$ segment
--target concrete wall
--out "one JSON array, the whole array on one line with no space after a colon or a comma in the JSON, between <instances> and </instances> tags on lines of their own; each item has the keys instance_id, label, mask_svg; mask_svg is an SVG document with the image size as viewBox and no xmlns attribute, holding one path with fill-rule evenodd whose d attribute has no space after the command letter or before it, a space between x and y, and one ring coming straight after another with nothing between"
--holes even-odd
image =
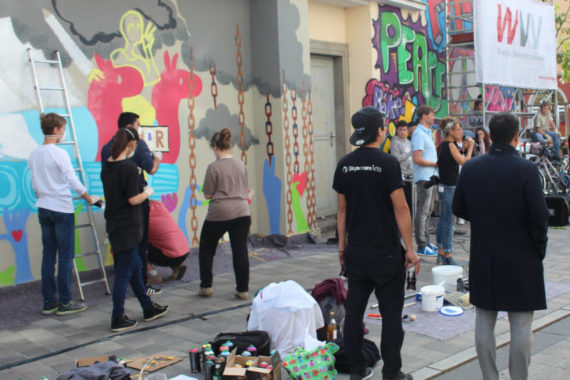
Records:
<instances>
[{"instance_id":1,"label":"concrete wall","mask_svg":"<svg viewBox=\"0 0 570 380\"><path fill-rule=\"evenodd\" d=\"M24 2L8 2L0 8L0 34L4 37L0 57L3 67L0 76L0 233L0 287L40 279L41 237L30 176L26 161L30 152L42 142L38 111L26 49L31 48L36 58L52 58L55 50L61 51L82 160L87 173L87 186L91 194L103 195L100 179L100 149L116 131L119 112L130 111L138 113L145 128L145 137L152 149L163 151L164 158L159 171L148 180L155 191L153 198L164 203L192 246L196 246L208 205L200 190L207 165L215 159L207 143L215 131L228 126L234 134L232 154L247 162L253 223L251 231L262 233L302 233L315 226L298 222L309 214L306 199L310 194L299 190L294 172L288 182L284 162L284 118L292 119L290 91L296 90L298 107L305 103L310 86L307 0L238 0L140 1L32 0ZM102 212L96 211L98 237L103 246L105 263L111 264ZM52 95L44 98L47 111L63 111L62 98ZM57 71L44 67L39 73L45 84L57 84ZM289 203L296 201L294 222L288 224L285 215L288 191L292 194ZM91 244L88 235L77 234L77 253ZM79 260L80 271L93 268L95 261ZM85 205L76 203L77 219L85 219ZM288 109L283 111L283 83L287 86ZM301 151L298 157L302 169L307 158ZM288 129L290 140L296 139Z\"/></svg>"}]
</instances>

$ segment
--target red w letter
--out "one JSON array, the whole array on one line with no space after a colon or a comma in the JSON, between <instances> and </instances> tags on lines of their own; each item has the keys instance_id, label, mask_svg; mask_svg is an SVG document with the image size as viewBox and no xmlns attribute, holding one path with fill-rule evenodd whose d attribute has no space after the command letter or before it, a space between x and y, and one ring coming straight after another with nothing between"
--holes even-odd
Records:
<instances>
[{"instance_id":1,"label":"red w letter","mask_svg":"<svg viewBox=\"0 0 570 380\"><path fill-rule=\"evenodd\" d=\"M510 9L508 6L504 20L502 17L502 11L501 6L502 5L498 4L497 32L498 42L502 42L505 29L507 28L507 42L509 45L512 44L515 34L518 23L518 12L515 13L515 19L514 24L511 29L512 14Z\"/></svg>"}]
</instances>

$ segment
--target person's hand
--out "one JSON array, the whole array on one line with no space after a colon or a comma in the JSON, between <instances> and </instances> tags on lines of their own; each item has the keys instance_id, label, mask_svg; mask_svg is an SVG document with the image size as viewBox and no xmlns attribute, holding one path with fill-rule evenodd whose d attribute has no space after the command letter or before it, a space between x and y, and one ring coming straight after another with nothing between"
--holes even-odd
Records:
<instances>
[{"instance_id":1,"label":"person's hand","mask_svg":"<svg viewBox=\"0 0 570 380\"><path fill-rule=\"evenodd\" d=\"M416 267L415 268L414 272L416 276L419 274L420 270L420 259L416 253L413 249L407 249L406 254L406 260L405 265L406 269L408 269L412 267Z\"/></svg>"},{"instance_id":2,"label":"person's hand","mask_svg":"<svg viewBox=\"0 0 570 380\"><path fill-rule=\"evenodd\" d=\"M102 208L103 204L103 200L98 196L94 195L89 198L91 198L91 202L89 203L93 206L96 206L100 208Z\"/></svg>"},{"instance_id":3,"label":"person's hand","mask_svg":"<svg viewBox=\"0 0 570 380\"><path fill-rule=\"evenodd\" d=\"M162 160L163 157L162 152L158 151L151 153L153 154L153 158L155 158L159 161L163 161Z\"/></svg>"},{"instance_id":4,"label":"person's hand","mask_svg":"<svg viewBox=\"0 0 570 380\"><path fill-rule=\"evenodd\" d=\"M149 199L153 194L154 192L153 188L148 185L144 187L143 191L148 194Z\"/></svg>"},{"instance_id":5,"label":"person's hand","mask_svg":"<svg viewBox=\"0 0 570 380\"><path fill-rule=\"evenodd\" d=\"M471 146L474 146L474 141L471 137L467 137L465 140L465 143L469 146L467 147Z\"/></svg>"}]
</instances>

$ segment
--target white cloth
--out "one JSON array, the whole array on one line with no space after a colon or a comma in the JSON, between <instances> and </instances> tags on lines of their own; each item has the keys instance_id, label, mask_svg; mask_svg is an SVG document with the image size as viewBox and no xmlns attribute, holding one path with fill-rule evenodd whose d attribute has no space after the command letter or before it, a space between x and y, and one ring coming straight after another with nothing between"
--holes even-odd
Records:
<instances>
[{"instance_id":1,"label":"white cloth","mask_svg":"<svg viewBox=\"0 0 570 380\"><path fill-rule=\"evenodd\" d=\"M248 330L262 330L267 332L271 339L271 349L275 349L283 356L294 351L297 346L301 346L306 350L311 350L326 343L316 339L316 330L324 326L324 322L321 310L316 300L295 281L289 281L270 284L259 292L254 299L248 324Z\"/></svg>"},{"instance_id":2,"label":"white cloth","mask_svg":"<svg viewBox=\"0 0 570 380\"><path fill-rule=\"evenodd\" d=\"M78 179L72 166L71 161L66 151L58 147L54 144L44 144L36 148L30 155L28 162L30 168L32 179L32 186L37 198L36 207L64 213L74 213L73 201L70 187L81 196L86 192L86 188Z\"/></svg>"}]
</instances>

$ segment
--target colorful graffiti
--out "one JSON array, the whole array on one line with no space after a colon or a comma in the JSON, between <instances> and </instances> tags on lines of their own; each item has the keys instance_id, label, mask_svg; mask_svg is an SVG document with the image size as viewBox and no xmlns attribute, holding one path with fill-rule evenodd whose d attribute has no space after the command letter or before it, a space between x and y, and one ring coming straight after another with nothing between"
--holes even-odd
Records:
<instances>
[{"instance_id":1,"label":"colorful graffiti","mask_svg":"<svg viewBox=\"0 0 570 380\"><path fill-rule=\"evenodd\" d=\"M13 281L14 285L34 280L34 277L32 276L28 250L28 235L26 231L26 223L30 214L30 210L23 208L10 212L8 208L4 208L3 215L4 224L7 232L0 235L0 240L7 240L12 245L15 258L15 275ZM5 278L11 275L12 271L9 267L3 274L3 281L7 281L11 278Z\"/></svg>"},{"instance_id":2,"label":"colorful graffiti","mask_svg":"<svg viewBox=\"0 0 570 380\"><path fill-rule=\"evenodd\" d=\"M371 21L375 32L371 45L377 50L378 58L375 65L380 71L380 79L370 79L365 88L366 94L362 102L363 105L372 105L378 107L390 123L402 117L403 108L407 100L417 104L428 104L436 110L436 114L440 116L448 112L443 92L445 68L445 57L440 47L435 46L431 39L426 36L426 29L419 20L415 21L404 19L399 9L388 6L380 6L378 19ZM440 45L444 41L438 38Z\"/></svg>"},{"instance_id":3,"label":"colorful graffiti","mask_svg":"<svg viewBox=\"0 0 570 380\"><path fill-rule=\"evenodd\" d=\"M210 158L204 159L208 140L214 132L225 126L231 129L235 138L232 142L248 165L252 185L262 184L266 208L259 210L253 199L257 188L249 188L248 201L257 213L255 220L262 232L282 233L282 224L295 233L308 231L311 218L307 219L311 191L310 170L314 170L310 129L305 130L305 119L298 125L294 98L288 117L293 124L289 134L288 159L283 153L282 133L268 134L267 157L252 149L263 131L263 124L257 125L259 105L264 106L252 88L266 95L269 105L281 96L281 69L291 73L288 83L292 96L309 78L302 59L307 54L308 38L298 31L301 19L295 1L280 5L280 17L287 21L278 29L280 44L272 43L273 34L260 34L264 50L252 45L253 28L244 7L257 7L261 12L266 9L259 4L222 0L231 20L220 25L216 10L220 7L209 2L169 2L140 1L136 8L106 0L97 4L97 12L86 12L83 2L32 0L27 13L14 3L0 10L0 29L6 37L6 49L19 56L29 46L38 59L49 59L55 49L61 53L85 179L89 194L103 196L103 188L100 179L101 149L116 132L119 113L129 111L140 115L142 135L152 150L162 152L162 161L157 173L147 176L147 182L156 191L151 199L160 200L175 217L188 239L196 246L199 229L208 205L199 186ZM0 286L31 281L40 274L41 241L27 237L40 233L30 175L26 162L29 153L43 141L32 80L21 73L28 69L21 60L8 62L9 69L0 79L0 91L12 89L10 105L0 110L0 122L11 127L0 130L0 208L4 210L4 226L0 233L0 239L10 243L15 260L0 266ZM50 95L44 103L46 112L66 113L62 100ZM258 62L260 52L268 57L277 57L281 48L291 56L282 62ZM211 76L210 92L213 98L203 99L203 75ZM75 216L79 220L85 217L85 205L75 200ZM100 243L106 264L112 264L109 244ZM80 253L88 239L77 233L75 252ZM91 262L78 259L77 264L80 271L89 270ZM104 228L103 216L96 210L97 230ZM284 179L282 160L289 169L288 184ZM264 159L263 175L253 170ZM65 147L72 158L75 152ZM254 78L252 60L257 70ZM288 220L283 217L288 206Z\"/></svg>"}]
</instances>

